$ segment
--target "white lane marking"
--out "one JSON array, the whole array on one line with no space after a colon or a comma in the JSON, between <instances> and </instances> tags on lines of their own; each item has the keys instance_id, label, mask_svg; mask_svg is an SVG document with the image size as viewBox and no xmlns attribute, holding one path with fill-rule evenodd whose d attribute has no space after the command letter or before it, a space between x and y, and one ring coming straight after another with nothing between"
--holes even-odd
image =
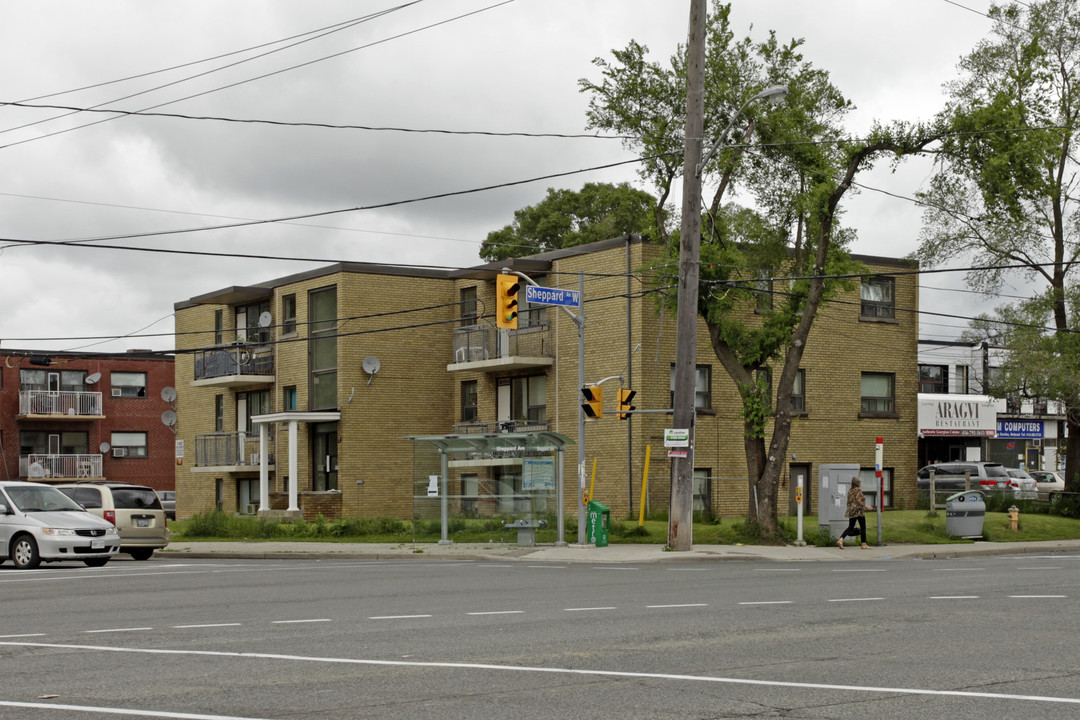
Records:
<instances>
[{"instance_id":1,"label":"white lane marking","mask_svg":"<svg viewBox=\"0 0 1080 720\"><path fill-rule=\"evenodd\" d=\"M757 568L753 571L758 572L800 572L803 571L799 568Z\"/></svg>"},{"instance_id":2,"label":"white lane marking","mask_svg":"<svg viewBox=\"0 0 1080 720\"><path fill-rule=\"evenodd\" d=\"M242 626L242 623L236 622L230 623L199 624L177 625L171 626L175 629L196 629L207 628L230 627Z\"/></svg>"},{"instance_id":3,"label":"white lane marking","mask_svg":"<svg viewBox=\"0 0 1080 720\"><path fill-rule=\"evenodd\" d=\"M640 568L634 567L625 567L603 566L593 568L593 570L623 571L635 571L640 570Z\"/></svg>"},{"instance_id":4,"label":"white lane marking","mask_svg":"<svg viewBox=\"0 0 1080 720\"><path fill-rule=\"evenodd\" d=\"M689 682L802 689L829 690L857 693L972 698L998 701L1005 700L1080 705L1080 698L917 688L855 685L768 680L702 675L691 675L553 667L448 662L392 660L294 655L248 652L116 647L32 642L8 642L0 642L0 646L29 647L139 654L274 660L364 666L454 669L521 673L525 672L592 677L609 677L643 679L657 679ZM179 715L184 718L198 716Z\"/></svg>"},{"instance_id":5,"label":"white lane marking","mask_svg":"<svg viewBox=\"0 0 1080 720\"><path fill-rule=\"evenodd\" d=\"M647 605L646 608L651 609L679 608L698 607L708 607L707 603L686 603L682 604L671 604L651 605Z\"/></svg>"},{"instance_id":6,"label":"white lane marking","mask_svg":"<svg viewBox=\"0 0 1080 720\"><path fill-rule=\"evenodd\" d=\"M832 572L837 573L851 573L874 572L886 572L886 569L871 569L867 568L865 569L833 569Z\"/></svg>"},{"instance_id":7,"label":"white lane marking","mask_svg":"<svg viewBox=\"0 0 1080 720\"><path fill-rule=\"evenodd\" d=\"M130 716L172 718L183 720L267 720L262 718L191 713L144 710L138 710L127 708L104 707L63 704L19 702L11 701L0 701L0 707L11 707L35 709L61 709L69 711L90 712L102 714L125 715Z\"/></svg>"},{"instance_id":8,"label":"white lane marking","mask_svg":"<svg viewBox=\"0 0 1080 720\"><path fill-rule=\"evenodd\" d=\"M90 634L108 633L119 632L126 632L149 631L155 629L152 627L132 627L128 628L113 628L107 629L87 630L83 633Z\"/></svg>"},{"instance_id":9,"label":"white lane marking","mask_svg":"<svg viewBox=\"0 0 1080 720\"><path fill-rule=\"evenodd\" d=\"M557 569L561 570L564 569L568 569L568 566L543 565L528 565L527 568L538 569Z\"/></svg>"},{"instance_id":10,"label":"white lane marking","mask_svg":"<svg viewBox=\"0 0 1080 720\"><path fill-rule=\"evenodd\" d=\"M748 606L761 605L781 605L792 604L793 601L782 600L780 601L750 601L737 603L740 605Z\"/></svg>"},{"instance_id":11,"label":"white lane marking","mask_svg":"<svg viewBox=\"0 0 1080 720\"><path fill-rule=\"evenodd\" d=\"M1068 597L1065 595L1009 595L1008 598L1023 599L1063 599Z\"/></svg>"},{"instance_id":12,"label":"white lane marking","mask_svg":"<svg viewBox=\"0 0 1080 720\"><path fill-rule=\"evenodd\" d=\"M986 569L982 567L970 567L968 568L933 568L932 571L935 572L952 572L961 571L959 572L968 571L982 571Z\"/></svg>"},{"instance_id":13,"label":"white lane marking","mask_svg":"<svg viewBox=\"0 0 1080 720\"><path fill-rule=\"evenodd\" d=\"M280 620L272 621L272 624L291 624L314 623L332 622L332 619L326 618L314 618L312 619Z\"/></svg>"},{"instance_id":14,"label":"white lane marking","mask_svg":"<svg viewBox=\"0 0 1080 720\"><path fill-rule=\"evenodd\" d=\"M980 597L976 595L957 595L955 596L931 596L927 599L936 600L954 600L973 599L977 599Z\"/></svg>"},{"instance_id":15,"label":"white lane marking","mask_svg":"<svg viewBox=\"0 0 1080 720\"><path fill-rule=\"evenodd\" d=\"M711 570L708 568L665 568L665 570L676 572L705 572Z\"/></svg>"},{"instance_id":16,"label":"white lane marking","mask_svg":"<svg viewBox=\"0 0 1080 720\"><path fill-rule=\"evenodd\" d=\"M511 568L515 566L508 564L491 564L484 563L476 565L478 567L487 569L488 568L502 569Z\"/></svg>"},{"instance_id":17,"label":"white lane marking","mask_svg":"<svg viewBox=\"0 0 1080 720\"><path fill-rule=\"evenodd\" d=\"M843 598L829 599L828 602L852 602L875 601L880 601L885 599L882 597L862 597L860 598Z\"/></svg>"},{"instance_id":18,"label":"white lane marking","mask_svg":"<svg viewBox=\"0 0 1080 720\"><path fill-rule=\"evenodd\" d=\"M601 611L611 610L615 610L618 608L615 606L600 606L596 607L583 607L565 608L564 611L569 612Z\"/></svg>"},{"instance_id":19,"label":"white lane marking","mask_svg":"<svg viewBox=\"0 0 1080 720\"><path fill-rule=\"evenodd\" d=\"M431 618L432 614L416 614L414 615L400 615L378 616L372 616L367 619L371 620L387 620L406 619L427 618Z\"/></svg>"},{"instance_id":20,"label":"white lane marking","mask_svg":"<svg viewBox=\"0 0 1080 720\"><path fill-rule=\"evenodd\" d=\"M0 638L8 638L15 639L20 638L37 637L41 637L45 636L45 633L27 633L25 634L20 634L0 635Z\"/></svg>"},{"instance_id":21,"label":"white lane marking","mask_svg":"<svg viewBox=\"0 0 1080 720\"><path fill-rule=\"evenodd\" d=\"M520 610L506 610L504 611L484 611L468 612L467 615L474 616L497 615L524 614L524 611Z\"/></svg>"},{"instance_id":22,"label":"white lane marking","mask_svg":"<svg viewBox=\"0 0 1080 720\"><path fill-rule=\"evenodd\" d=\"M1041 567L1020 567L1016 569L1019 571L1034 571L1055 570L1059 570L1063 569L1059 566L1043 566Z\"/></svg>"}]
</instances>

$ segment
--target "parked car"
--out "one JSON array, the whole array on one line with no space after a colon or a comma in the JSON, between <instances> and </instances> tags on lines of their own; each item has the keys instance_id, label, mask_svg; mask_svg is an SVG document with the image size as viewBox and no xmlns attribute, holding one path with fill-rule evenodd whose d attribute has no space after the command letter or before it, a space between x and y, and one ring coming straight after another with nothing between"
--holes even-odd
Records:
<instances>
[{"instance_id":1,"label":"parked car","mask_svg":"<svg viewBox=\"0 0 1080 720\"><path fill-rule=\"evenodd\" d=\"M152 555L154 550L167 547L170 535L165 513L157 494L152 488L128 483L88 481L54 486L90 512L114 524L119 532L121 540L121 552L131 555L136 560L148 560Z\"/></svg>"},{"instance_id":2,"label":"parked car","mask_svg":"<svg viewBox=\"0 0 1080 720\"><path fill-rule=\"evenodd\" d=\"M930 472L934 471L935 490L956 492L965 490L965 475L970 476L970 489L980 489L987 492L1004 491L1010 488L1010 478L1006 467L999 463L993 462L954 461L929 465L920 469L917 474L917 489L921 491L929 491Z\"/></svg>"},{"instance_id":3,"label":"parked car","mask_svg":"<svg viewBox=\"0 0 1080 720\"><path fill-rule=\"evenodd\" d=\"M54 487L31 482L0 481L0 563L10 558L16 567L22 569L36 568L41 562L80 561L91 567L103 566L120 551L121 541L117 528L112 524L88 512Z\"/></svg>"},{"instance_id":4,"label":"parked car","mask_svg":"<svg viewBox=\"0 0 1080 720\"><path fill-rule=\"evenodd\" d=\"M1064 492L1065 486L1064 472L1060 471L1039 471L1037 470L1030 473L1037 483L1037 491L1039 499L1053 499L1054 494Z\"/></svg>"},{"instance_id":5,"label":"parked car","mask_svg":"<svg viewBox=\"0 0 1080 720\"><path fill-rule=\"evenodd\" d=\"M175 511L175 491L161 490L156 491L162 506L166 514L167 519L172 520L176 520Z\"/></svg>"},{"instance_id":6,"label":"parked car","mask_svg":"<svg viewBox=\"0 0 1080 720\"><path fill-rule=\"evenodd\" d=\"M1019 499L1037 499L1037 482L1028 472L1022 469L1008 468L1007 472L1010 478L1010 488L1012 488L1014 495Z\"/></svg>"}]
</instances>

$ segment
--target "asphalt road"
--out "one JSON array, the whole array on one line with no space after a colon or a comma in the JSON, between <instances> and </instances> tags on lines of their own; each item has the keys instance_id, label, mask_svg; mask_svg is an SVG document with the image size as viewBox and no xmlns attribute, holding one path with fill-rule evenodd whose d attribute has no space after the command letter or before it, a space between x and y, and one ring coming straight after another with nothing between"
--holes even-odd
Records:
<instances>
[{"instance_id":1,"label":"asphalt road","mask_svg":"<svg viewBox=\"0 0 1080 720\"><path fill-rule=\"evenodd\" d=\"M55 565L28 573L0 566L0 718L432 718L938 718L984 720L989 717L1064 718L1080 714L1080 666L1073 643L1080 628L1080 554L1065 555L822 563L683 563L615 566L409 560L117 560L102 569Z\"/></svg>"}]
</instances>

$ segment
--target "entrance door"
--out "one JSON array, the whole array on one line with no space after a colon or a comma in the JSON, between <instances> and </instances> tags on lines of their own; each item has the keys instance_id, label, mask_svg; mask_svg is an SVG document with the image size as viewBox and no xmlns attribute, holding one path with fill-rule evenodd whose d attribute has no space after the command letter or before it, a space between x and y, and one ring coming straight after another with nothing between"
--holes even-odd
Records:
<instances>
[{"instance_id":1,"label":"entrance door","mask_svg":"<svg viewBox=\"0 0 1080 720\"><path fill-rule=\"evenodd\" d=\"M337 477L338 466L337 451L337 422L317 423L312 426L313 491L337 490L338 486Z\"/></svg>"},{"instance_id":2,"label":"entrance door","mask_svg":"<svg viewBox=\"0 0 1080 720\"><path fill-rule=\"evenodd\" d=\"M803 499L802 506L804 515L810 514L811 500L811 492L813 485L810 474L811 467L810 464L790 464L789 469L789 516L797 516L798 512L796 501L796 491L798 484L798 478L801 477L803 481Z\"/></svg>"}]
</instances>

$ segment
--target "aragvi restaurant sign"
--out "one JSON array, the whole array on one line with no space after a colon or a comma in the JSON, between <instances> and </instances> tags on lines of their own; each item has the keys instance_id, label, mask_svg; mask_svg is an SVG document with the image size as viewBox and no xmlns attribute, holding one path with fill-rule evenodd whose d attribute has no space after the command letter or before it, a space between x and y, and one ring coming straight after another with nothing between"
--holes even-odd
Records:
<instances>
[{"instance_id":1,"label":"aragvi restaurant sign","mask_svg":"<svg viewBox=\"0 0 1080 720\"><path fill-rule=\"evenodd\" d=\"M994 437L997 431L995 406L993 399L987 396L975 395L956 395L918 394L918 413L919 433L923 436L965 436Z\"/></svg>"}]
</instances>

